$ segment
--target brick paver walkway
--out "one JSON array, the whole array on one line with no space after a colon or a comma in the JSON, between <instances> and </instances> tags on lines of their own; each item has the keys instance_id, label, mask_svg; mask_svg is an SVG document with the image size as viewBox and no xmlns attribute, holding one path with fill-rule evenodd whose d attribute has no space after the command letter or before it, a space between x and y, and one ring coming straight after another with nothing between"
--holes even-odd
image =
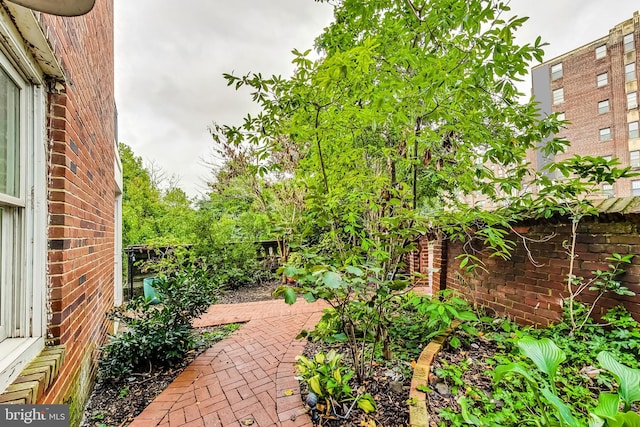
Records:
<instances>
[{"instance_id":1,"label":"brick paver walkway","mask_svg":"<svg viewBox=\"0 0 640 427\"><path fill-rule=\"evenodd\" d=\"M311 426L311 422L303 406L297 381L294 377L295 356L302 352L305 343L294 338L303 329L311 329L319 319L324 306L319 303L311 304L301 301L289 307L282 301L266 301L250 303L215 305L193 324L200 327L239 322L247 322L240 330L208 349L191 363L180 376L147 407L129 426L134 427L158 426L167 427L190 426L215 426L230 427L243 426L268 427L277 426L286 427Z\"/></svg>"}]
</instances>

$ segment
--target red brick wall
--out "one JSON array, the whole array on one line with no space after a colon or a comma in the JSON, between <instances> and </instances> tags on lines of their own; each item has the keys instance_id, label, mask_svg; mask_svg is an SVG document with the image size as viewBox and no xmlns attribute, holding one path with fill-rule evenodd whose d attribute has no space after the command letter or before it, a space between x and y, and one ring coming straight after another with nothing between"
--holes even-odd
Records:
<instances>
[{"instance_id":1,"label":"red brick wall","mask_svg":"<svg viewBox=\"0 0 640 427\"><path fill-rule=\"evenodd\" d=\"M561 300L567 296L565 282L569 269L568 257L563 243L570 240L570 225L566 223L551 224L535 224L522 228L523 234L530 240L526 245L537 266L532 263L521 240L509 261L490 256L486 253L480 255L485 263L483 272L479 268L472 274L459 268L459 260L454 259L462 252L462 244L450 242L445 246L442 254L447 256L442 265L446 270L441 272L446 278L446 287L460 292L469 302L483 306L500 315L506 315L522 324L538 324L545 325L560 320L562 311ZM640 320L640 218L636 215L596 220L583 220L578 230L576 250L579 257L576 262L574 274L587 278L592 277L591 271L599 269L606 270L608 262L604 259L614 253L624 254L638 254L629 266L625 267L626 272L621 278L622 283L637 294L631 297L617 296L602 298L595 313L600 314L607 308L620 304L624 305L636 318ZM546 242L534 242L554 233L555 237ZM586 293L585 301L592 300L593 294Z\"/></svg>"},{"instance_id":2,"label":"red brick wall","mask_svg":"<svg viewBox=\"0 0 640 427\"><path fill-rule=\"evenodd\" d=\"M446 278L446 252L443 248L447 244L440 239L436 239L432 236L422 236L417 243L417 250L409 254L409 260L408 264L410 273L419 273L419 276L414 276L414 286L421 287L429 294L437 293L442 288L444 288L444 281Z\"/></svg>"},{"instance_id":3,"label":"red brick wall","mask_svg":"<svg viewBox=\"0 0 640 427\"><path fill-rule=\"evenodd\" d=\"M68 18L40 15L41 24L65 72L66 81L62 90L49 94L47 109L49 148L49 192L48 203L50 215L48 265L50 301L49 339L66 345L67 355L60 375L54 385L43 399L44 403L67 401L78 380L81 364L86 364L87 356L104 340L108 325L104 314L113 306L114 284L114 211L116 183L114 179L115 125L113 26L113 0L98 0L93 10L85 16Z\"/></svg>"}]
</instances>

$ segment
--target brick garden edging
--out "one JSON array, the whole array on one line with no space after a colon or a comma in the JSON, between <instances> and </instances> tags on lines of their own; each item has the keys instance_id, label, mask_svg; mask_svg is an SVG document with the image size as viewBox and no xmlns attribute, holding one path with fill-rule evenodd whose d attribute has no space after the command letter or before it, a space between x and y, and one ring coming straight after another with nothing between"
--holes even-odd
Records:
<instances>
[{"instance_id":1,"label":"brick garden edging","mask_svg":"<svg viewBox=\"0 0 640 427\"><path fill-rule=\"evenodd\" d=\"M411 402L410 409L410 427L429 427L429 415L426 404L426 393L418 390L417 387L421 385L428 385L430 368L435 357L441 349L445 341L452 332L461 324L458 320L451 323L451 327L441 334L437 336L424 348L419 357L414 368L410 389L409 400Z\"/></svg>"}]
</instances>

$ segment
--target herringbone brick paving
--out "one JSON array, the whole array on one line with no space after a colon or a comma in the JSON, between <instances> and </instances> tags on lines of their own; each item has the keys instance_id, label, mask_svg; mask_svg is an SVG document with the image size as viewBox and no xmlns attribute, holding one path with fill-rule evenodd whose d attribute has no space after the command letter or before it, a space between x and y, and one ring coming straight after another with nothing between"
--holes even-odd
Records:
<instances>
[{"instance_id":1,"label":"herringbone brick paving","mask_svg":"<svg viewBox=\"0 0 640 427\"><path fill-rule=\"evenodd\" d=\"M301 301L289 307L282 301L265 301L251 303L214 305L193 324L197 327L210 326L238 322L248 322L231 336L211 347L193 361L129 426L134 427L159 426L163 427L204 426L238 427L249 425L257 427L294 427L311 426L311 422L302 404L298 382L294 376L295 356L302 353L305 343L294 338L303 329L311 329L318 321L325 305L319 303L311 304Z\"/></svg>"}]
</instances>

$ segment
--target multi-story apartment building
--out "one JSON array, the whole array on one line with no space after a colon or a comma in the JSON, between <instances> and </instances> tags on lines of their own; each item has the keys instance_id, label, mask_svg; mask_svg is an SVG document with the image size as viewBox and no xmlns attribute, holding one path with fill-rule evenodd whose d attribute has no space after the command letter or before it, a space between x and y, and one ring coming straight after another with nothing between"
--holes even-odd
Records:
<instances>
[{"instance_id":1,"label":"multi-story apartment building","mask_svg":"<svg viewBox=\"0 0 640 427\"><path fill-rule=\"evenodd\" d=\"M636 11L632 18L617 25L607 35L537 66L532 69L533 92L543 115L557 113L569 123L557 136L566 138L571 144L567 151L554 160L562 160L575 154L618 158L621 165L640 169L640 120L638 108L638 89L640 37L640 15ZM623 197L640 194L640 177L620 180L613 185L605 185L600 189L603 197ZM538 169L553 159L544 158L541 153L537 153L535 158L531 159Z\"/></svg>"}]
</instances>

